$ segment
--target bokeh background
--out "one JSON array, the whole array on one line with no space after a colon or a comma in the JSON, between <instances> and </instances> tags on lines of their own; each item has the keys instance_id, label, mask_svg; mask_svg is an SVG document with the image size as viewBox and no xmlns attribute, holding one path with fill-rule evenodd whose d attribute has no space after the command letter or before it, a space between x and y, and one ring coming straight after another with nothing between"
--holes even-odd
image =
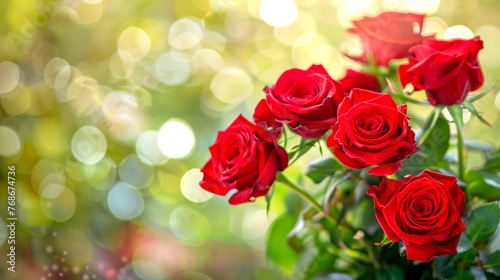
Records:
<instances>
[{"instance_id":1,"label":"bokeh background","mask_svg":"<svg viewBox=\"0 0 500 280\"><path fill-rule=\"evenodd\" d=\"M500 78L500 1L490 0L299 0L161 0L139 1L111 0L1 0L0 5L0 215L0 279L179 279L183 280L258 279L283 279L288 278L265 257L266 231L276 216L284 212L297 213L305 205L278 183L268 215L264 198L247 205L229 206L226 197L216 197L200 189L198 183L202 176L199 170L209 157L208 148L214 141L217 131L225 129L239 113L251 119L254 106L264 97L263 86L274 83L283 71L293 67L304 68L320 62L334 78L341 78L347 69L358 67L342 54L360 52L360 40L346 32L352 19L389 10L425 12L428 16L423 27L423 33L436 33L439 38L468 38L479 34L486 44L479 56L486 78L485 88ZM466 118L465 135L481 145L500 145L500 95L493 91L478 103L477 108L492 125L489 129L476 119ZM16 167L17 224L16 247L17 264L15 274L6 270L7 168L10 164ZM307 161L319 155L319 151L312 151L286 171L312 193L322 190L300 175ZM430 110L410 103L411 126L417 129L429 114ZM469 165L480 163L481 153L469 152Z\"/></svg>"}]
</instances>

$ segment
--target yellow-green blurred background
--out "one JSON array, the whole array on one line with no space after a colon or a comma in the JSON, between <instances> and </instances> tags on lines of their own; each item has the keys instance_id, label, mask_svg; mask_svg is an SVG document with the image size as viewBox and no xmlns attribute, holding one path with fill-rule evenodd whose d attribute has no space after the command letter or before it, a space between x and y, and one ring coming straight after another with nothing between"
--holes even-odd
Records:
<instances>
[{"instance_id":1,"label":"yellow-green blurred background","mask_svg":"<svg viewBox=\"0 0 500 280\"><path fill-rule=\"evenodd\" d=\"M341 54L360 52L360 40L346 32L351 20L385 10L426 12L428 16L423 27L423 33L436 33L439 38L468 38L479 34L486 44L479 56L486 78L486 87L500 78L500 0L354 0L162 0L140 1L110 0L0 0L0 7L0 207L0 279L183 279L283 279L283 275L265 260L266 230L278 213L300 211L300 200L289 196L285 199L286 189L278 184L268 216L263 197L250 205L228 206L227 198L214 196L201 190L198 183L202 176L199 170L209 157L208 148L214 141L217 130L223 130L240 113L251 119L254 107L264 96L263 87L274 82L283 71L293 67L304 68L320 62L334 78L341 78L347 69L357 66ZM469 138L500 145L500 95L492 91L476 105L493 127L489 129L474 118L467 120L465 134ZM16 167L17 226L16 247L17 264L15 274L6 270L7 168L10 164ZM410 104L409 111L415 129L432 109ZM320 154L312 151L286 172L298 179L307 161ZM307 178L301 183L312 192L320 191ZM469 153L469 165L479 164L480 156Z\"/></svg>"}]
</instances>

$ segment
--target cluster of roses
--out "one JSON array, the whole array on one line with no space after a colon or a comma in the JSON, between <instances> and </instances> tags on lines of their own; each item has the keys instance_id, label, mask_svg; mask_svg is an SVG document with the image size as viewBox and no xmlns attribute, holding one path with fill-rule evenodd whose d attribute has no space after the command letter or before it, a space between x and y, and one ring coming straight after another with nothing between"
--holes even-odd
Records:
<instances>
[{"instance_id":1,"label":"cluster of roses","mask_svg":"<svg viewBox=\"0 0 500 280\"><path fill-rule=\"evenodd\" d=\"M305 138L319 138L332 129L325 142L339 161L349 168L356 169L370 168L367 173L386 177L400 169L403 162L417 151L414 132L408 124L407 105L397 105L389 93L381 93L382 89L377 77L368 73L348 70L345 77L336 82L321 65L313 65L307 70L291 69L284 72L274 85L266 87L266 97L255 107L254 124L240 115L225 131L218 133L215 144L210 147L211 158L202 169L204 176L200 184L203 189L218 195L226 195L230 190L237 189L228 202L234 204L252 201L257 197L265 195L275 180L277 173L288 167L288 153L276 143L286 125L293 132ZM449 106L462 103L469 92L477 89L483 84L483 77L477 57L483 43L478 37L467 40L458 39L449 41L441 40L420 34L425 15L408 13L384 12L375 17L367 17L353 22L354 26L349 32L357 34L363 42L363 52L361 56L351 58L361 63L378 67L389 67L391 60L409 58L408 62L397 67L399 82L404 86L410 82L416 90L425 90L430 104ZM405 244L408 259L428 261L439 255L455 253L461 233L466 229L460 215L465 203L465 194L458 186L455 177L426 170L417 176L408 175L402 180L384 178L379 186L372 186L366 193L374 198L376 217L388 238L394 242L402 240Z\"/></svg>"}]
</instances>

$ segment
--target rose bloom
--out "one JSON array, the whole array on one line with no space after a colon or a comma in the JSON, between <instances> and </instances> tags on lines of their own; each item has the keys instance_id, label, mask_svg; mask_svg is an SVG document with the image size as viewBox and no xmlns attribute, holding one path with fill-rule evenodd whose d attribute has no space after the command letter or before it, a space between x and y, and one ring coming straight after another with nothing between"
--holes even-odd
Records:
<instances>
[{"instance_id":1,"label":"rose bloom","mask_svg":"<svg viewBox=\"0 0 500 280\"><path fill-rule=\"evenodd\" d=\"M322 65L312 65L309 69L305 70L296 69L296 68L285 71L279 78L275 84L266 88L266 97L265 101L261 101L256 108L254 116L258 124L267 124L267 127L272 126L277 127L276 123L287 124L292 131L304 137L309 138L321 137L337 120L337 107L346 95L346 94L341 84L331 78Z\"/></svg>"},{"instance_id":2,"label":"rose bloom","mask_svg":"<svg viewBox=\"0 0 500 280\"><path fill-rule=\"evenodd\" d=\"M332 128L332 133L327 139L328 148L333 148L334 155L345 165L354 169L361 169L371 166L375 166L368 171L369 174L378 175L390 175L399 170L404 160L417 151L414 133L408 123L407 109L406 105L397 105L389 94L379 93L355 88L351 92L338 107L338 121Z\"/></svg>"},{"instance_id":3,"label":"rose bloom","mask_svg":"<svg viewBox=\"0 0 500 280\"><path fill-rule=\"evenodd\" d=\"M257 125L266 129L272 133L274 137L278 137L282 134L283 127L282 123L278 122L271 111L267 104L265 99L262 99L257 105L253 116L254 120Z\"/></svg>"},{"instance_id":4,"label":"rose bloom","mask_svg":"<svg viewBox=\"0 0 500 280\"><path fill-rule=\"evenodd\" d=\"M342 85L348 94L353 88L357 88L364 89L377 92L381 92L381 87L377 78L374 76L364 72L360 72L349 69L346 73L346 75L341 79L339 81Z\"/></svg>"},{"instance_id":5,"label":"rose bloom","mask_svg":"<svg viewBox=\"0 0 500 280\"><path fill-rule=\"evenodd\" d=\"M441 255L457 253L457 246L462 232L466 229L460 215L465 203L465 194L458 186L455 177L426 170L417 176L408 175L402 180L384 178L379 186L373 186L367 191L368 195L373 197L377 219L388 238L395 242L401 240L405 243L407 258L411 260L430 261L434 258Z\"/></svg>"},{"instance_id":6,"label":"rose bloom","mask_svg":"<svg viewBox=\"0 0 500 280\"><path fill-rule=\"evenodd\" d=\"M422 36L421 33L425 15L421 14L392 12L384 12L374 17L365 17L359 20L353 21L354 26L347 31L358 35L362 41L363 49L363 53L359 56L348 56L353 59L366 64L370 64L369 54L371 53L373 59L376 65L387 67L391 59L399 59L408 57L408 50L412 47L420 43L427 38L435 36Z\"/></svg>"},{"instance_id":7,"label":"rose bloom","mask_svg":"<svg viewBox=\"0 0 500 280\"><path fill-rule=\"evenodd\" d=\"M276 143L276 139L271 136L266 130L250 122L240 115L226 130L218 133L215 143L209 148L211 157L201 170L204 175L200 185L203 189L218 195L225 195L232 189L238 190L229 200L229 204L236 204L253 201L256 197L263 196L268 192L270 186L275 180L278 171L282 171L288 166L288 156L285 150Z\"/></svg>"},{"instance_id":8,"label":"rose bloom","mask_svg":"<svg viewBox=\"0 0 500 280\"><path fill-rule=\"evenodd\" d=\"M400 80L404 87L409 82L418 90L425 89L429 102L433 105L445 105L449 106L462 103L468 92L479 89L483 83L484 79L478 60L478 53L483 47L483 42L477 37L467 40L460 39L449 41L430 39L410 49L409 63L401 65L398 70Z\"/></svg>"}]
</instances>

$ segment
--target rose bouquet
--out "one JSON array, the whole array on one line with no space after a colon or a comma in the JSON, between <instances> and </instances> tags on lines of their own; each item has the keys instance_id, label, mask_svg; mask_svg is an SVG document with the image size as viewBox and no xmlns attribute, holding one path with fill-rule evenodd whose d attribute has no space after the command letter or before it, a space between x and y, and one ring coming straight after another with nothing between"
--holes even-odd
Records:
<instances>
[{"instance_id":1,"label":"rose bouquet","mask_svg":"<svg viewBox=\"0 0 500 280\"><path fill-rule=\"evenodd\" d=\"M299 213L287 212L278 217L269 229L267 253L269 261L296 279L446 279L493 279L500 276L500 253L497 238L491 237L499 225L500 209L497 201L500 197L499 152L463 138L463 118L465 110L488 125L476 109L473 103L491 91L480 89L485 80L477 57L484 44L480 38L445 40L421 34L425 15L409 13L384 12L376 16L357 20L349 31L361 38L363 51L359 56L347 55L359 63L360 70L347 70L344 78L337 81L331 77L322 65L314 64L307 69L290 69L282 73L273 84L265 87L265 97L256 105L253 122L240 115L225 131L218 133L216 141L210 148L211 157L201 170L205 174L200 184L203 189L218 195L230 194L229 204L252 202L264 196L269 208L276 183L286 186L306 202ZM293 180L286 174L289 167L314 147L324 156L310 161L303 174ZM481 149L485 156L483 166L472 168L467 165L468 149ZM426 121L409 121L408 106L418 111L420 106L433 109ZM312 180L317 188L311 192L294 181ZM427 100L411 96L416 91L425 91ZM290 148L292 140L298 143Z\"/></svg>"}]
</instances>

